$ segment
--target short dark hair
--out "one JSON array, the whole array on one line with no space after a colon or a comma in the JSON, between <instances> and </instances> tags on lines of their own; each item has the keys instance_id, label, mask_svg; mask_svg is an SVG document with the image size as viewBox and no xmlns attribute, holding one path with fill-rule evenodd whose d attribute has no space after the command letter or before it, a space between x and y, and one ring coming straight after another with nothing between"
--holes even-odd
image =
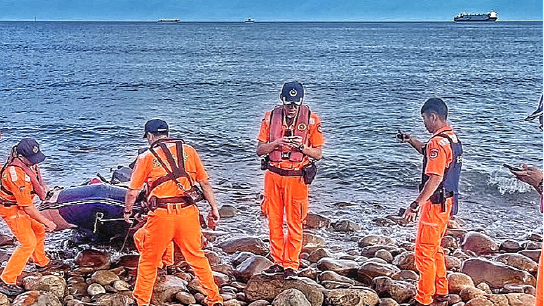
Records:
<instances>
[{"instance_id":1,"label":"short dark hair","mask_svg":"<svg viewBox=\"0 0 544 306\"><path fill-rule=\"evenodd\" d=\"M421 114L434 112L435 113L441 118L443 119L447 119L448 112L448 108L446 104L442 99L438 98L429 98L424 104L421 108Z\"/></svg>"}]
</instances>

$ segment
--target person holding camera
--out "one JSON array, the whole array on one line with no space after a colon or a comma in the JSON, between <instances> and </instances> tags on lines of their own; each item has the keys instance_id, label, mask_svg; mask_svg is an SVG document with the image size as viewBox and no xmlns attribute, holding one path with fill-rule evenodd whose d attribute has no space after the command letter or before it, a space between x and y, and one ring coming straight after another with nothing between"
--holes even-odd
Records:
<instances>
[{"instance_id":1,"label":"person holding camera","mask_svg":"<svg viewBox=\"0 0 544 306\"><path fill-rule=\"evenodd\" d=\"M508 167L513 175L514 174L517 179L532 186L541 196L540 210L543 211L543 175L542 170L537 167L527 165L522 163L519 168L517 167ZM539 306L544 304L543 294L544 288L544 269L542 259L544 252L544 245L543 247L538 268L536 294L536 305ZM530 121L538 118L540 123L540 129L543 130L543 101L544 95L541 95L537 109L524 120L526 121Z\"/></svg>"},{"instance_id":2,"label":"person holding camera","mask_svg":"<svg viewBox=\"0 0 544 306\"><path fill-rule=\"evenodd\" d=\"M169 128L165 121L158 119L154 119L146 122L144 136L150 145L149 149L139 155L136 162L125 201L124 219L131 224L132 209L142 187L147 184L147 191L146 198L149 211L142 244L139 248L140 256L135 287L133 294L138 306L150 305L153 288L157 275L157 267L161 265L161 259L167 248L173 241L180 249L186 261L190 265L201 284L207 296L204 302L211 306L218 306L223 305L223 299L219 293L218 287L214 282L213 275L208 261L203 252L201 239L202 235L198 209L195 203L203 198L207 200L211 207L208 217L209 222L217 223L220 218L212 187L208 180L208 175L195 149L185 144L182 140L169 138ZM197 187L196 182L202 187L202 191Z\"/></svg>"},{"instance_id":3,"label":"person holding camera","mask_svg":"<svg viewBox=\"0 0 544 306\"><path fill-rule=\"evenodd\" d=\"M428 142L424 143L409 135L399 131L398 137L404 142L408 143L423 156L422 181L419 187L420 192L417 198L407 208L403 217L409 221L414 221L420 214L416 238L415 251L415 263L420 275L417 287L417 293L410 305L429 305L434 302L445 302L449 300L444 252L440 245L446 230L450 216L457 213L458 188L463 154L461 143L451 127L447 123L448 107L440 98L431 98L426 101L421 109L421 113L425 127L432 135Z\"/></svg>"},{"instance_id":4,"label":"person holding camera","mask_svg":"<svg viewBox=\"0 0 544 306\"><path fill-rule=\"evenodd\" d=\"M302 249L303 223L308 213L308 186L316 175L316 168L312 161L322 159L322 147L324 143L320 119L316 114L311 112L308 106L302 104L304 95L303 85L298 82L289 82L284 84L280 96L283 105L276 106L273 110L266 112L261 124L256 152L258 156L265 156L261 169L266 170L264 177L264 197L261 209L268 218L270 234L271 255L275 264L262 272L271 275L282 273L287 278L296 277L300 263L299 258ZM283 233L284 217L287 223L287 234Z\"/></svg>"}]
</instances>

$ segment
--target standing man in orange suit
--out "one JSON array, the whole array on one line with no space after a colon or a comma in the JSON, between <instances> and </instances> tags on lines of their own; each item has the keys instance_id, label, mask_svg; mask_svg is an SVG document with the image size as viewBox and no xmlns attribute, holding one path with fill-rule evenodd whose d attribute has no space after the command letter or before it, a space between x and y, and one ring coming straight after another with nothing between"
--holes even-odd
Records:
<instances>
[{"instance_id":1,"label":"standing man in orange suit","mask_svg":"<svg viewBox=\"0 0 544 306\"><path fill-rule=\"evenodd\" d=\"M447 124L448 107L440 98L431 98L426 101L421 109L421 113L425 127L432 135L426 144L407 134L400 132L398 136L403 142L407 142L423 156L422 181L419 187L420 192L416 200L412 202L406 210L404 217L411 222L420 214L416 239L415 252L415 262L420 275L416 296L410 305L429 305L433 302L443 303L449 300L444 253L441 247L441 241L445 233L450 216L457 213L458 190L463 152L461 143L451 127Z\"/></svg>"},{"instance_id":2,"label":"standing man in orange suit","mask_svg":"<svg viewBox=\"0 0 544 306\"><path fill-rule=\"evenodd\" d=\"M0 293L10 296L17 295L24 291L16 285L17 278L23 271L30 257L32 257L34 263L43 268L47 267L51 262L44 250L45 231L52 231L56 228L56 224L41 215L33 203L34 194L45 200L46 188L41 176L38 164L45 160L46 156L41 151L38 143L34 139L24 138L12 149L12 154L0 172L1 179L0 184L0 214L20 244L15 250L8 261L0 277Z\"/></svg>"},{"instance_id":3,"label":"standing man in orange suit","mask_svg":"<svg viewBox=\"0 0 544 306\"><path fill-rule=\"evenodd\" d=\"M223 306L223 300L215 283L209 263L202 249L202 235L200 227L199 210L195 203L194 191L197 183L202 187L203 196L212 207L207 219L216 223L220 218L212 187L208 180L208 175L195 149L185 143L180 139L169 139L169 127L165 121L158 119L154 119L146 122L144 136L150 145L149 149L138 156L125 200L125 220L131 224L130 216L137 197L144 184L148 186L146 199L150 210L143 234L143 241L139 248L140 256L136 282L133 295L136 300L132 305L150 305L154 285L157 275L157 269L160 265L165 251L172 241L177 244L186 261L190 265L201 284L206 294L205 303L209 306Z\"/></svg>"},{"instance_id":4,"label":"standing man in orange suit","mask_svg":"<svg viewBox=\"0 0 544 306\"><path fill-rule=\"evenodd\" d=\"M315 175L315 166L311 160L318 160L322 158L322 147L324 143L320 119L316 114L311 112L308 106L303 104L304 90L302 84L298 82L289 82L284 84L280 96L282 104L267 112L262 120L256 152L258 156L266 156L261 169L265 170L264 195L262 210L268 218L270 234L271 254L275 264L262 272L269 275L281 273L287 278L295 277L300 264L299 256L302 250L303 224L308 212L308 186ZM287 234L283 233L284 217L287 223Z\"/></svg>"}]
</instances>

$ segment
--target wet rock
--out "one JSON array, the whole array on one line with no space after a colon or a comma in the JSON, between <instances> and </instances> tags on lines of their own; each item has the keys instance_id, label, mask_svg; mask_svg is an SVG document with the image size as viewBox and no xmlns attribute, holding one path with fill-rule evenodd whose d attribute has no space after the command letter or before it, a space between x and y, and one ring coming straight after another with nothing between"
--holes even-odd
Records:
<instances>
[{"instance_id":1,"label":"wet rock","mask_svg":"<svg viewBox=\"0 0 544 306\"><path fill-rule=\"evenodd\" d=\"M0 306L9 306L10 302L8 298L8 297L3 294L0 293Z\"/></svg>"},{"instance_id":2,"label":"wet rock","mask_svg":"<svg viewBox=\"0 0 544 306\"><path fill-rule=\"evenodd\" d=\"M521 254L530 258L534 261L538 263L541 255L541 250L524 250L519 252L519 254Z\"/></svg>"},{"instance_id":3,"label":"wet rock","mask_svg":"<svg viewBox=\"0 0 544 306\"><path fill-rule=\"evenodd\" d=\"M226 306L241 306L246 304L242 302L234 299L229 300L225 301L223 305Z\"/></svg>"},{"instance_id":4,"label":"wet rock","mask_svg":"<svg viewBox=\"0 0 544 306\"><path fill-rule=\"evenodd\" d=\"M355 222L354 222L350 220L344 219L333 223L332 226L335 231L344 232L353 232L358 231L361 229L360 225Z\"/></svg>"},{"instance_id":5,"label":"wet rock","mask_svg":"<svg viewBox=\"0 0 544 306\"><path fill-rule=\"evenodd\" d=\"M467 287L471 287L471 288L475 287L473 280L468 275L461 273L452 273L447 275L448 283L448 291L451 293L457 294L463 289Z\"/></svg>"},{"instance_id":6,"label":"wet rock","mask_svg":"<svg viewBox=\"0 0 544 306\"><path fill-rule=\"evenodd\" d=\"M230 218L235 216L239 211L237 208L231 205L226 204L219 208L219 213L221 218Z\"/></svg>"},{"instance_id":7,"label":"wet rock","mask_svg":"<svg viewBox=\"0 0 544 306\"><path fill-rule=\"evenodd\" d=\"M122 266L126 268L137 268L139 260L139 255L136 255L132 254L130 255L125 255L120 258L118 264L120 266Z\"/></svg>"},{"instance_id":8,"label":"wet rock","mask_svg":"<svg viewBox=\"0 0 544 306\"><path fill-rule=\"evenodd\" d=\"M91 283L87 288L87 292L90 296L94 296L100 294L106 293L106 292L105 288L101 285L96 283Z\"/></svg>"},{"instance_id":9,"label":"wet rock","mask_svg":"<svg viewBox=\"0 0 544 306\"><path fill-rule=\"evenodd\" d=\"M444 236L441 242L441 246L444 248L454 250L458 248L459 247L458 244L457 239L456 239L452 236Z\"/></svg>"},{"instance_id":10,"label":"wet rock","mask_svg":"<svg viewBox=\"0 0 544 306\"><path fill-rule=\"evenodd\" d=\"M527 241L522 243L522 248L526 250L541 250L542 248L542 243L540 242L531 241Z\"/></svg>"},{"instance_id":11,"label":"wet rock","mask_svg":"<svg viewBox=\"0 0 544 306\"><path fill-rule=\"evenodd\" d=\"M405 251L404 249L391 245L376 245L372 246L368 246L361 249L361 255L369 258L374 257L376 252L380 250L385 250L391 253L393 255L391 256L396 256L401 253Z\"/></svg>"},{"instance_id":12,"label":"wet rock","mask_svg":"<svg viewBox=\"0 0 544 306\"><path fill-rule=\"evenodd\" d=\"M234 278L234 270L232 266L227 264L219 264L211 267L212 271L214 271L222 273L230 277L230 278Z\"/></svg>"},{"instance_id":13,"label":"wet rock","mask_svg":"<svg viewBox=\"0 0 544 306\"><path fill-rule=\"evenodd\" d=\"M468 232L465 236L464 240L461 247L464 252L472 252L478 256L482 255L493 254L498 252L498 247L496 243L489 237L481 233L477 232Z\"/></svg>"},{"instance_id":14,"label":"wet rock","mask_svg":"<svg viewBox=\"0 0 544 306\"><path fill-rule=\"evenodd\" d=\"M108 270L99 270L92 274L91 279L94 282L104 286L112 284L115 281L120 280L119 276L112 272Z\"/></svg>"},{"instance_id":15,"label":"wet rock","mask_svg":"<svg viewBox=\"0 0 544 306\"><path fill-rule=\"evenodd\" d=\"M465 236L466 235L468 231L463 229L453 229L449 228L448 230L447 228L445 235L454 237L455 238L460 241L464 240Z\"/></svg>"},{"instance_id":16,"label":"wet rock","mask_svg":"<svg viewBox=\"0 0 544 306\"><path fill-rule=\"evenodd\" d=\"M300 277L296 279L285 280L282 275L267 276L265 275L259 274L253 276L248 282L244 292L249 302L260 300L272 300L281 292L287 289L294 288L302 292L305 296L312 306L319 306L323 304L323 299L324 299L322 291L324 288L316 283L315 281L305 278Z\"/></svg>"},{"instance_id":17,"label":"wet rock","mask_svg":"<svg viewBox=\"0 0 544 306\"><path fill-rule=\"evenodd\" d=\"M318 229L321 228L325 228L329 227L331 223L330 219L321 215L313 213L308 213L305 222L305 227Z\"/></svg>"},{"instance_id":18,"label":"wet rock","mask_svg":"<svg viewBox=\"0 0 544 306\"><path fill-rule=\"evenodd\" d=\"M76 297L80 297L85 295L87 294L88 286L90 286L86 283L84 282L81 282L77 283L73 283L68 285L68 293Z\"/></svg>"},{"instance_id":19,"label":"wet rock","mask_svg":"<svg viewBox=\"0 0 544 306\"><path fill-rule=\"evenodd\" d=\"M446 255L445 257L446 269L450 271L459 271L462 265L462 261L459 259L455 257Z\"/></svg>"},{"instance_id":20,"label":"wet rock","mask_svg":"<svg viewBox=\"0 0 544 306\"><path fill-rule=\"evenodd\" d=\"M30 289L36 291L42 291L49 292L55 295L57 298L62 299L67 293L67 285L66 281L62 278L58 276L52 275L45 275L38 280L38 282L33 285Z\"/></svg>"},{"instance_id":21,"label":"wet rock","mask_svg":"<svg viewBox=\"0 0 544 306\"><path fill-rule=\"evenodd\" d=\"M233 238L219 244L218 246L226 253L231 254L237 252L250 252L254 254L261 255L266 255L268 252L268 248L266 244L260 239L255 237L244 237L240 238Z\"/></svg>"},{"instance_id":22,"label":"wet rock","mask_svg":"<svg viewBox=\"0 0 544 306\"><path fill-rule=\"evenodd\" d=\"M416 289L415 285L406 282L400 281L395 281L389 277L382 276L373 279L371 288L375 290L379 297L391 297L400 303L407 302L416 294Z\"/></svg>"},{"instance_id":23,"label":"wet rock","mask_svg":"<svg viewBox=\"0 0 544 306\"><path fill-rule=\"evenodd\" d=\"M473 279L474 283L478 283L485 282L489 284L492 289L500 289L506 284L527 284L535 286L536 279L527 272L499 263L492 262L484 259L474 258L464 262L460 272L468 275Z\"/></svg>"},{"instance_id":24,"label":"wet rock","mask_svg":"<svg viewBox=\"0 0 544 306\"><path fill-rule=\"evenodd\" d=\"M378 295L374 292L370 290L364 289L336 289L325 292L325 304L332 306L376 306L380 302Z\"/></svg>"},{"instance_id":25,"label":"wet rock","mask_svg":"<svg viewBox=\"0 0 544 306\"><path fill-rule=\"evenodd\" d=\"M125 281L121 280L115 280L112 285L115 290L120 291L124 291L131 290L131 286Z\"/></svg>"},{"instance_id":26,"label":"wet rock","mask_svg":"<svg viewBox=\"0 0 544 306\"><path fill-rule=\"evenodd\" d=\"M394 259L391 253L388 251L381 249L376 252L375 255L376 258L380 258L389 263L391 263L393 260Z\"/></svg>"},{"instance_id":27,"label":"wet rock","mask_svg":"<svg viewBox=\"0 0 544 306\"><path fill-rule=\"evenodd\" d=\"M464 287L459 293L460 296L462 300L466 302L470 300L474 299L478 297L483 296L487 293L475 287Z\"/></svg>"},{"instance_id":28,"label":"wet rock","mask_svg":"<svg viewBox=\"0 0 544 306\"><path fill-rule=\"evenodd\" d=\"M240 264L249 258L253 256L255 256L256 255L250 252L239 252L231 261L231 262L234 268L235 268Z\"/></svg>"},{"instance_id":29,"label":"wet rock","mask_svg":"<svg viewBox=\"0 0 544 306\"><path fill-rule=\"evenodd\" d=\"M14 245L15 241L14 237L6 235L0 234L0 246L10 246Z\"/></svg>"},{"instance_id":30,"label":"wet rock","mask_svg":"<svg viewBox=\"0 0 544 306\"><path fill-rule=\"evenodd\" d=\"M466 254L462 251L460 249L456 249L451 255L461 260L462 261L464 261L470 258L472 257Z\"/></svg>"},{"instance_id":31,"label":"wet rock","mask_svg":"<svg viewBox=\"0 0 544 306\"><path fill-rule=\"evenodd\" d=\"M317 277L318 271L316 267L313 267L311 266L301 270L298 274L299 277L306 277L315 280Z\"/></svg>"},{"instance_id":32,"label":"wet rock","mask_svg":"<svg viewBox=\"0 0 544 306\"><path fill-rule=\"evenodd\" d=\"M487 294L492 294L492 293L491 289L487 283L481 283L477 285L476 288L481 290L485 292Z\"/></svg>"},{"instance_id":33,"label":"wet rock","mask_svg":"<svg viewBox=\"0 0 544 306\"><path fill-rule=\"evenodd\" d=\"M502 254L496 257L495 261L505 264L530 273L536 273L538 266L536 262L529 258L523 255L515 253L509 253L505 254Z\"/></svg>"},{"instance_id":34,"label":"wet rock","mask_svg":"<svg viewBox=\"0 0 544 306\"><path fill-rule=\"evenodd\" d=\"M486 295L475 298L466 303L466 306L504 306L522 306L535 305L536 301L535 297L531 295L526 294L512 293L513 294L497 295Z\"/></svg>"},{"instance_id":35,"label":"wet rock","mask_svg":"<svg viewBox=\"0 0 544 306\"><path fill-rule=\"evenodd\" d=\"M376 277L383 276L391 277L394 274L400 272L400 269L393 265L389 264L384 264L368 261L361 266L357 272L357 279L362 282L366 284L371 284L373 279Z\"/></svg>"},{"instance_id":36,"label":"wet rock","mask_svg":"<svg viewBox=\"0 0 544 306\"><path fill-rule=\"evenodd\" d=\"M22 287L26 290L32 290L32 289L40 280L42 276L41 274L38 274L34 275L30 275L23 278L22 282L23 286Z\"/></svg>"},{"instance_id":37,"label":"wet rock","mask_svg":"<svg viewBox=\"0 0 544 306\"><path fill-rule=\"evenodd\" d=\"M255 301L249 304L248 306L268 306L270 305L268 301L264 300L259 300Z\"/></svg>"},{"instance_id":38,"label":"wet rock","mask_svg":"<svg viewBox=\"0 0 544 306\"><path fill-rule=\"evenodd\" d=\"M308 301L303 293L296 289L292 288L283 291L275 297L272 303L273 306L311 306L310 302Z\"/></svg>"},{"instance_id":39,"label":"wet rock","mask_svg":"<svg viewBox=\"0 0 544 306\"><path fill-rule=\"evenodd\" d=\"M254 255L243 262L236 268L234 272L234 276L241 281L246 282L254 275L261 273L264 270L273 265L273 262L262 256Z\"/></svg>"},{"instance_id":40,"label":"wet rock","mask_svg":"<svg viewBox=\"0 0 544 306\"><path fill-rule=\"evenodd\" d=\"M214 281L218 287L221 287L230 283L230 278L226 275L224 274L219 272L213 271L213 275Z\"/></svg>"},{"instance_id":41,"label":"wet rock","mask_svg":"<svg viewBox=\"0 0 544 306\"><path fill-rule=\"evenodd\" d=\"M368 246L383 245L394 245L394 241L390 238L385 236L372 235L370 235L360 239L358 242L358 245L360 248L364 248Z\"/></svg>"},{"instance_id":42,"label":"wet rock","mask_svg":"<svg viewBox=\"0 0 544 306\"><path fill-rule=\"evenodd\" d=\"M181 292L176 293L175 297L177 301L181 302L182 304L187 305L196 303L196 298L195 300L194 296L189 293L184 291L179 291Z\"/></svg>"},{"instance_id":43,"label":"wet rock","mask_svg":"<svg viewBox=\"0 0 544 306\"><path fill-rule=\"evenodd\" d=\"M326 257L318 261L317 266L319 270L326 271L332 271L345 276L353 276L357 275L357 272L360 266L360 264L354 261L350 260L337 259Z\"/></svg>"},{"instance_id":44,"label":"wet rock","mask_svg":"<svg viewBox=\"0 0 544 306\"><path fill-rule=\"evenodd\" d=\"M122 294L115 293L113 294L105 294L100 296L95 299L95 304L99 306L124 306L130 304L133 300L132 298L126 295Z\"/></svg>"},{"instance_id":45,"label":"wet rock","mask_svg":"<svg viewBox=\"0 0 544 306\"><path fill-rule=\"evenodd\" d=\"M209 250L204 250L204 253L209 263L212 267L221 263L221 259L217 253Z\"/></svg>"},{"instance_id":46,"label":"wet rock","mask_svg":"<svg viewBox=\"0 0 544 306\"><path fill-rule=\"evenodd\" d=\"M318 262L321 258L327 257L331 257L332 255L328 250L323 248L319 248L311 253L308 258L308 261L312 262L310 263L314 263Z\"/></svg>"},{"instance_id":47,"label":"wet rock","mask_svg":"<svg viewBox=\"0 0 544 306\"><path fill-rule=\"evenodd\" d=\"M11 305L14 306L62 306L62 304L59 300L53 293L47 292L41 291L43 292L37 291L27 291L17 296L13 301Z\"/></svg>"},{"instance_id":48,"label":"wet rock","mask_svg":"<svg viewBox=\"0 0 544 306\"><path fill-rule=\"evenodd\" d=\"M160 277L155 284L154 288L151 303L157 305L163 305L169 302L174 301L178 292L187 291L187 283L183 280L175 276L171 275L167 275L164 277Z\"/></svg>"},{"instance_id":49,"label":"wet rock","mask_svg":"<svg viewBox=\"0 0 544 306\"><path fill-rule=\"evenodd\" d=\"M411 282L416 281L419 279L419 275L414 271L410 270L401 270L400 272L396 273L392 276L392 279L396 280L407 281Z\"/></svg>"},{"instance_id":50,"label":"wet rock","mask_svg":"<svg viewBox=\"0 0 544 306\"><path fill-rule=\"evenodd\" d=\"M413 226L416 224L408 221L401 216L395 215L389 215L385 217L390 220L396 224L402 226Z\"/></svg>"},{"instance_id":51,"label":"wet rock","mask_svg":"<svg viewBox=\"0 0 544 306\"><path fill-rule=\"evenodd\" d=\"M536 290L533 286L527 285L526 285L506 284L500 291L500 293L524 293L529 294L536 295Z\"/></svg>"},{"instance_id":52,"label":"wet rock","mask_svg":"<svg viewBox=\"0 0 544 306\"><path fill-rule=\"evenodd\" d=\"M346 283L352 285L356 282L352 279L344 276L332 271L324 271L317 276L318 280L321 284L324 281L332 281L342 283Z\"/></svg>"},{"instance_id":53,"label":"wet rock","mask_svg":"<svg viewBox=\"0 0 544 306\"><path fill-rule=\"evenodd\" d=\"M197 300L198 301L200 302L198 297L196 293L199 293L205 295L205 292L201 284L197 278L193 278L188 284L187 287L188 287L190 292L196 292L195 295L194 295Z\"/></svg>"},{"instance_id":54,"label":"wet rock","mask_svg":"<svg viewBox=\"0 0 544 306\"><path fill-rule=\"evenodd\" d=\"M97 250L93 250L89 249L90 250L85 250L78 253L75 259L75 263L82 267L90 267L96 270L109 269L111 264L111 260L110 255L106 252Z\"/></svg>"},{"instance_id":55,"label":"wet rock","mask_svg":"<svg viewBox=\"0 0 544 306\"><path fill-rule=\"evenodd\" d=\"M543 240L543 238L541 234L535 233L533 233L529 235L527 239L531 241L542 242Z\"/></svg>"},{"instance_id":56,"label":"wet rock","mask_svg":"<svg viewBox=\"0 0 544 306\"><path fill-rule=\"evenodd\" d=\"M500 244L499 250L504 251L508 253L515 253L523 249L520 244L516 241L509 239L510 240L506 240Z\"/></svg>"},{"instance_id":57,"label":"wet rock","mask_svg":"<svg viewBox=\"0 0 544 306\"><path fill-rule=\"evenodd\" d=\"M316 235L304 232L303 237L303 251L306 252L310 253L318 249L318 248L322 248L326 247L326 242L323 238Z\"/></svg>"},{"instance_id":58,"label":"wet rock","mask_svg":"<svg viewBox=\"0 0 544 306\"><path fill-rule=\"evenodd\" d=\"M382 298L379 303L378 306L397 306L399 305L394 299L390 298Z\"/></svg>"},{"instance_id":59,"label":"wet rock","mask_svg":"<svg viewBox=\"0 0 544 306\"><path fill-rule=\"evenodd\" d=\"M417 271L417 269L415 265L415 257L414 252L410 251L405 251L394 258L393 263L395 265L401 269L402 270L408 270Z\"/></svg>"}]
</instances>

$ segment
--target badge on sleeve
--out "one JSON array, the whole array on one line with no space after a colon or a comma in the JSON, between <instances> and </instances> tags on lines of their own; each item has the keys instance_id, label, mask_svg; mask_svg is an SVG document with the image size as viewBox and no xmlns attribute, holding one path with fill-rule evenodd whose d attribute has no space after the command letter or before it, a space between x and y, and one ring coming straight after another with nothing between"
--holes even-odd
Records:
<instances>
[{"instance_id":1,"label":"badge on sleeve","mask_svg":"<svg viewBox=\"0 0 544 306\"><path fill-rule=\"evenodd\" d=\"M322 133L322 128L321 124L318 124L317 127L317 131L320 133Z\"/></svg>"},{"instance_id":2,"label":"badge on sleeve","mask_svg":"<svg viewBox=\"0 0 544 306\"><path fill-rule=\"evenodd\" d=\"M432 149L431 149L429 153L429 157L430 159L434 159L438 157L438 153L439 153L438 149L434 148Z\"/></svg>"}]
</instances>

